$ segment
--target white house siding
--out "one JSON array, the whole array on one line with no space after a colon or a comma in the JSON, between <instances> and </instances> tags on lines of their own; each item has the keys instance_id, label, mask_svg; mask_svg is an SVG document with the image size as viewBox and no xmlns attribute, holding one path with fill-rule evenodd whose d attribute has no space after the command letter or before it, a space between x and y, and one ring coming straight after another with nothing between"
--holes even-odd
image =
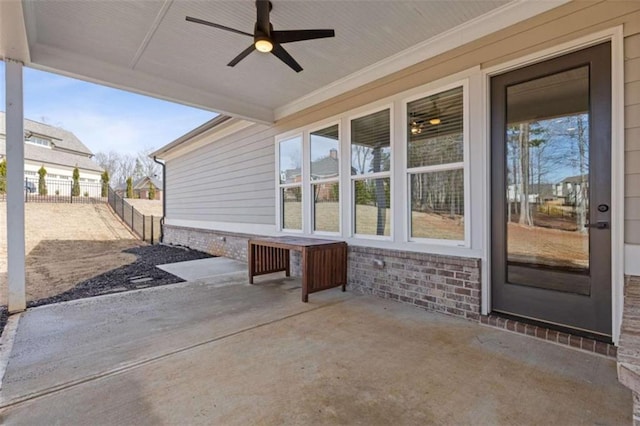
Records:
<instances>
[{"instance_id":1,"label":"white house siding","mask_svg":"<svg viewBox=\"0 0 640 426\"><path fill-rule=\"evenodd\" d=\"M62 166L54 166L45 164L44 166L47 172L46 178L47 188L50 195L54 194L66 196L70 195L72 187L72 182L73 168ZM101 197L101 173L99 172L84 170L80 170L80 194L87 194L91 197ZM25 177L37 187L39 178L38 172L43 164L25 160Z\"/></svg>"},{"instance_id":2,"label":"white house siding","mask_svg":"<svg viewBox=\"0 0 640 426\"><path fill-rule=\"evenodd\" d=\"M203 222L226 222L275 225L275 215L274 180L275 166L273 140L269 138L256 139L252 137L241 139L230 137L197 149L176 158L167 158L167 219L172 220Z\"/></svg>"}]
</instances>

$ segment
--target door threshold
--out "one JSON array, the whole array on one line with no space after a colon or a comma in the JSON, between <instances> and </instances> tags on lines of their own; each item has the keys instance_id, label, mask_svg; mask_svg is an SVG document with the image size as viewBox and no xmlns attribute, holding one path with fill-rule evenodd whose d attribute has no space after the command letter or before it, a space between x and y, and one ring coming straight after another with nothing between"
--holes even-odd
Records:
<instances>
[{"instance_id":1,"label":"door threshold","mask_svg":"<svg viewBox=\"0 0 640 426\"><path fill-rule=\"evenodd\" d=\"M571 330L560 327L553 327L548 324L495 312L488 315L481 315L480 320L481 324L533 337L549 342L615 359L617 355L617 347L612 344L610 340L606 341L600 340L605 336L601 336L599 340L593 335L588 336L575 330Z\"/></svg>"}]
</instances>

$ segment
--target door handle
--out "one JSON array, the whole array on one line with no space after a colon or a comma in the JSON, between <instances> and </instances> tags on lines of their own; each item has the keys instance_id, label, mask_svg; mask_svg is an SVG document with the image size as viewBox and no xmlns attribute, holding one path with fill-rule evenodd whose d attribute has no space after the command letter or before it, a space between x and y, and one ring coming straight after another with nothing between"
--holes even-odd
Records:
<instances>
[{"instance_id":1,"label":"door handle","mask_svg":"<svg viewBox=\"0 0 640 426\"><path fill-rule=\"evenodd\" d=\"M585 228L607 229L609 229L609 222L607 221L598 221L595 223L584 224Z\"/></svg>"}]
</instances>

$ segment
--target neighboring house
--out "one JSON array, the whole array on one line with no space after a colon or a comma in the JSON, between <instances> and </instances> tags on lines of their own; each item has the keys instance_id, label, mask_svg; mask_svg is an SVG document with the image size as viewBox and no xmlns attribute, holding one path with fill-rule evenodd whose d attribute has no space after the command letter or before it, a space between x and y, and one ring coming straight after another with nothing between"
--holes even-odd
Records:
<instances>
[{"instance_id":1,"label":"neighboring house","mask_svg":"<svg viewBox=\"0 0 640 426\"><path fill-rule=\"evenodd\" d=\"M338 153L336 149L330 149L328 155L319 158L311 162L310 173L310 179L313 181L322 181L333 179L339 177L339 168ZM303 179L300 167L292 169L287 169L281 172L281 178L283 183L300 183ZM315 185L315 190L314 197L318 199L332 198L332 187L330 183L320 183ZM297 198L292 194L288 193L284 195L290 198Z\"/></svg>"},{"instance_id":2,"label":"neighboring house","mask_svg":"<svg viewBox=\"0 0 640 426\"><path fill-rule=\"evenodd\" d=\"M155 195L154 200L162 200L162 182L154 177L145 176L147 177L140 178L132 182L133 198L142 199L149 199L150 186L154 186ZM115 189L115 193L126 198L126 182L125 184L119 186Z\"/></svg>"},{"instance_id":3,"label":"neighboring house","mask_svg":"<svg viewBox=\"0 0 640 426\"><path fill-rule=\"evenodd\" d=\"M556 198L554 192L557 187L552 184L542 183L540 184L532 184L528 186L529 198L529 202L534 203L543 203L546 201L551 201ZM516 192L516 185L510 184L508 187L508 193L507 197L509 202L520 202L523 193L521 184L519 184Z\"/></svg>"},{"instance_id":4,"label":"neighboring house","mask_svg":"<svg viewBox=\"0 0 640 426\"><path fill-rule=\"evenodd\" d=\"M93 154L72 132L58 127L30 120L24 119L25 141L25 180L37 187L39 177L38 171L43 165L47 172L46 179L48 190L52 195L56 190L61 195L67 195L71 188L73 170L76 166L81 174L79 180L82 195L87 193L91 196L100 196L100 180L103 169L92 160ZM5 113L0 111L0 160L6 156L5 128Z\"/></svg>"},{"instance_id":5,"label":"neighboring house","mask_svg":"<svg viewBox=\"0 0 640 426\"><path fill-rule=\"evenodd\" d=\"M583 197L587 194L589 183L589 175L578 175L576 176L571 176L564 179L560 183L555 184L554 188L555 196L562 199L564 205L576 206L582 203Z\"/></svg>"}]
</instances>

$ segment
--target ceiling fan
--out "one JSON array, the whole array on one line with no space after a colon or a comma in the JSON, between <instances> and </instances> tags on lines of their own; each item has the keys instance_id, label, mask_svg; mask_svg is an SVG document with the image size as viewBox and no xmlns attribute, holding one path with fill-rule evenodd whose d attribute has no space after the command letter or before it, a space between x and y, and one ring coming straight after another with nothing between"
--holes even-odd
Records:
<instances>
[{"instance_id":1,"label":"ceiling fan","mask_svg":"<svg viewBox=\"0 0 640 426\"><path fill-rule=\"evenodd\" d=\"M304 70L295 60L281 45L286 43L323 38L334 37L336 32L332 29L290 30L279 31L273 30L273 26L270 21L269 15L272 8L272 3L268 0L256 0L257 18L255 25L253 34L200 19L187 16L186 21L197 23L239 34L254 38L254 43L242 52L226 65L233 67L255 50L265 53L272 53L291 68L297 72Z\"/></svg>"}]
</instances>

